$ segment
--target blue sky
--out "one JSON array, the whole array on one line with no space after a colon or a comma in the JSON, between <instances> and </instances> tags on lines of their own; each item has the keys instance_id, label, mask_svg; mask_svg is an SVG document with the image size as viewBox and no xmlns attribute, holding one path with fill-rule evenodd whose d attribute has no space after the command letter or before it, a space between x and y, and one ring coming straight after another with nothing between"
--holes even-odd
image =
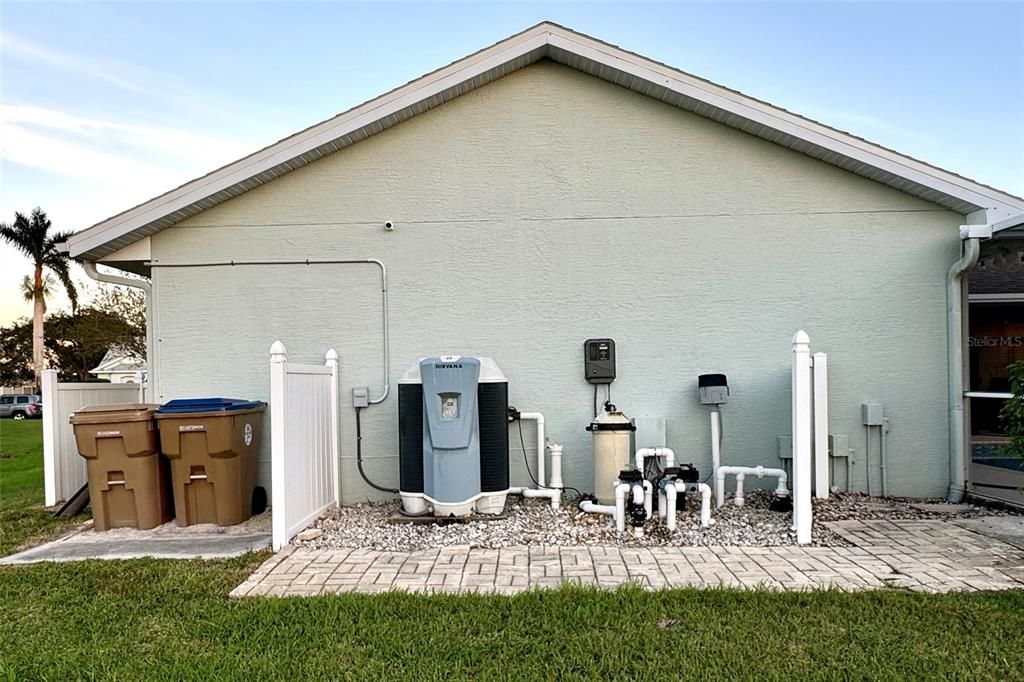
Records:
<instances>
[{"instance_id":1,"label":"blue sky","mask_svg":"<svg viewBox=\"0 0 1024 682\"><path fill-rule=\"evenodd\" d=\"M40 204L60 229L79 229L547 18L549 19L1007 191L1024 196L1024 3L668 3L542 4L156 3L68 4L1 2L0 7L0 221ZM0 324L31 312L17 292L28 264L6 247L0 247Z\"/></svg>"}]
</instances>

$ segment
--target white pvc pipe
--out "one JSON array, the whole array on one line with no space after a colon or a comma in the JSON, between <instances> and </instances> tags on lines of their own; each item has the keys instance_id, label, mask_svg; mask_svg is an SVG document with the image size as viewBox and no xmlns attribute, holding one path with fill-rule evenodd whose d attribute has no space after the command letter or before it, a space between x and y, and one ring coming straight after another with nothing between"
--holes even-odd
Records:
<instances>
[{"instance_id":1,"label":"white pvc pipe","mask_svg":"<svg viewBox=\"0 0 1024 682\"><path fill-rule=\"evenodd\" d=\"M712 491L710 486L703 482L698 485L698 490L701 496L701 527L706 528L711 525L711 495Z\"/></svg>"},{"instance_id":2,"label":"white pvc pipe","mask_svg":"<svg viewBox=\"0 0 1024 682\"><path fill-rule=\"evenodd\" d=\"M616 509L615 505L601 505L589 500L586 500L580 503L580 510L586 513L593 513L609 515L614 517L616 514Z\"/></svg>"},{"instance_id":3,"label":"white pvc pipe","mask_svg":"<svg viewBox=\"0 0 1024 682\"><path fill-rule=\"evenodd\" d=\"M617 531L621 533L625 531L625 515L626 499L630 492L630 485L627 483L618 483L615 487L615 505L616 509L615 518Z\"/></svg>"},{"instance_id":4,"label":"white pvc pipe","mask_svg":"<svg viewBox=\"0 0 1024 682\"><path fill-rule=\"evenodd\" d=\"M674 532L677 526L676 515L676 501L679 494L685 494L687 483L677 480L674 485L666 486L665 493L667 507L666 512L666 527L670 532ZM701 496L701 505L700 522L702 529L711 526L711 505L712 489L705 483L700 483L697 489Z\"/></svg>"},{"instance_id":5,"label":"white pvc pipe","mask_svg":"<svg viewBox=\"0 0 1024 682\"><path fill-rule=\"evenodd\" d=\"M711 423L712 468L712 472L717 472L721 465L721 439L720 416L719 408L716 404L712 409L710 417ZM715 491L719 496L720 500L723 493L720 484L715 480Z\"/></svg>"},{"instance_id":6,"label":"white pvc pipe","mask_svg":"<svg viewBox=\"0 0 1024 682\"><path fill-rule=\"evenodd\" d=\"M635 455L636 468L643 473L645 460L649 458L665 458L665 467L670 467L675 466L675 457L674 452L670 449L663 446L658 448L642 448L638 449Z\"/></svg>"},{"instance_id":7,"label":"white pvc pipe","mask_svg":"<svg viewBox=\"0 0 1024 682\"><path fill-rule=\"evenodd\" d=\"M520 421L527 420L536 422L537 473L537 482L540 488L547 487L545 480L546 476L545 457L545 422L543 414L536 412L520 412Z\"/></svg>"},{"instance_id":8,"label":"white pvc pipe","mask_svg":"<svg viewBox=\"0 0 1024 682\"><path fill-rule=\"evenodd\" d=\"M520 495L527 498L550 498L552 510L559 510L563 486L561 467L562 445L552 444L548 447L551 453L551 475L550 486L545 484L545 450L546 442L544 417L541 413L523 412L519 414L521 420L536 421L537 472L537 483L541 486L537 489L526 487L510 487L509 494Z\"/></svg>"},{"instance_id":9,"label":"white pvc pipe","mask_svg":"<svg viewBox=\"0 0 1024 682\"><path fill-rule=\"evenodd\" d=\"M649 480L644 480L642 484L644 491L644 506L646 519L651 519L653 515L653 485Z\"/></svg>"},{"instance_id":10,"label":"white pvc pipe","mask_svg":"<svg viewBox=\"0 0 1024 682\"><path fill-rule=\"evenodd\" d=\"M743 491L744 477L748 475L762 478L766 476L777 478L778 482L775 493L778 496L789 496L787 485L787 475L784 470L775 468L767 468L762 466L752 467L730 466L721 466L716 470L715 479L716 507L724 506L725 486L725 477L729 475L735 475L737 479L736 504L741 507L744 502Z\"/></svg>"}]
</instances>

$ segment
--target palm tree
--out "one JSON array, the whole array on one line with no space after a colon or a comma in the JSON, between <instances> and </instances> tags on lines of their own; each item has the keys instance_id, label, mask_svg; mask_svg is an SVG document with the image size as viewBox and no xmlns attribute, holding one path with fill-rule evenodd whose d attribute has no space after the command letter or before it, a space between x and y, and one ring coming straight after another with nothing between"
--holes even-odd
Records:
<instances>
[{"instance_id":1,"label":"palm tree","mask_svg":"<svg viewBox=\"0 0 1024 682\"><path fill-rule=\"evenodd\" d=\"M51 233L51 223L44 211L37 207L31 213L30 218L16 211L13 224L0 223L0 237L20 251L32 261L34 270L31 280L27 282L34 305L33 318L33 365L37 389L40 385L44 363L44 327L45 299L51 289L44 274L44 268L53 273L64 287L72 306L73 312L77 310L77 292L70 275L70 257L57 249L57 244L66 241L73 233L69 231Z\"/></svg>"}]
</instances>

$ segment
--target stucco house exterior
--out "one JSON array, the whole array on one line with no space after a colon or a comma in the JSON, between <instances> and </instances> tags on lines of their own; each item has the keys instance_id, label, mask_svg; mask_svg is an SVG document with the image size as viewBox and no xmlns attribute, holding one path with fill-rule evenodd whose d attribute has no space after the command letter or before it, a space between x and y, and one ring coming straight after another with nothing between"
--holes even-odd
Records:
<instances>
[{"instance_id":1,"label":"stucco house exterior","mask_svg":"<svg viewBox=\"0 0 1024 682\"><path fill-rule=\"evenodd\" d=\"M1023 200L554 24L542 23L76 234L67 243L73 257L149 276L149 381L156 401L207 394L267 399L269 347L279 338L298 361L319 361L328 346L341 354L342 501L349 503L379 496L356 473L351 388L368 385L372 397L387 396L408 366L421 356L450 353L493 357L508 377L511 404L546 414L549 437L562 444L566 484L587 489L592 479L591 446L592 388L583 377L582 341L595 336L616 339L618 363L611 399L628 415L666 418L668 443L681 459L707 471L710 448L705 409L696 398L697 375L715 371L728 375L732 396L722 412L729 463L778 466L779 440L790 428L790 341L800 328L829 356L831 433L847 435L854 459L851 488L867 489L861 403L881 402L889 419L889 494L920 497L958 496L967 484L963 402L965 277L983 237L1024 213ZM366 471L380 483L397 484L397 408L392 395L363 412ZM512 431L513 484L526 482L518 435ZM380 267L386 266L390 333L383 335Z\"/></svg>"}]
</instances>

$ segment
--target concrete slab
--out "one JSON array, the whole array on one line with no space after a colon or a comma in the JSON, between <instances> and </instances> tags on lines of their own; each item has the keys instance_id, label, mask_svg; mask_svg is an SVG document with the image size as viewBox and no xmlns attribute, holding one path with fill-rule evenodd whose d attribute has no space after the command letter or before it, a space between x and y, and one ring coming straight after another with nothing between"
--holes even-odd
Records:
<instances>
[{"instance_id":1,"label":"concrete slab","mask_svg":"<svg viewBox=\"0 0 1024 682\"><path fill-rule=\"evenodd\" d=\"M187 535L128 539L112 537L104 539L100 533L84 532L71 535L0 559L0 564L6 565L29 564L44 562L65 562L92 559L133 559L140 558L203 559L228 558L269 547L271 542L271 535L266 533L249 534Z\"/></svg>"},{"instance_id":2,"label":"concrete slab","mask_svg":"<svg viewBox=\"0 0 1024 682\"><path fill-rule=\"evenodd\" d=\"M88 524L58 539L0 559L0 565L30 564L50 561L63 562L93 559L130 559L141 558L204 559L227 558L266 548L271 545L270 513L266 512L237 525L224 528L209 523L180 528L173 521L150 530L121 528L98 533Z\"/></svg>"},{"instance_id":3,"label":"concrete slab","mask_svg":"<svg viewBox=\"0 0 1024 682\"><path fill-rule=\"evenodd\" d=\"M1024 516L1013 515L1005 516L989 516L954 520L952 523L967 529L1012 545L1024 550Z\"/></svg>"}]
</instances>

